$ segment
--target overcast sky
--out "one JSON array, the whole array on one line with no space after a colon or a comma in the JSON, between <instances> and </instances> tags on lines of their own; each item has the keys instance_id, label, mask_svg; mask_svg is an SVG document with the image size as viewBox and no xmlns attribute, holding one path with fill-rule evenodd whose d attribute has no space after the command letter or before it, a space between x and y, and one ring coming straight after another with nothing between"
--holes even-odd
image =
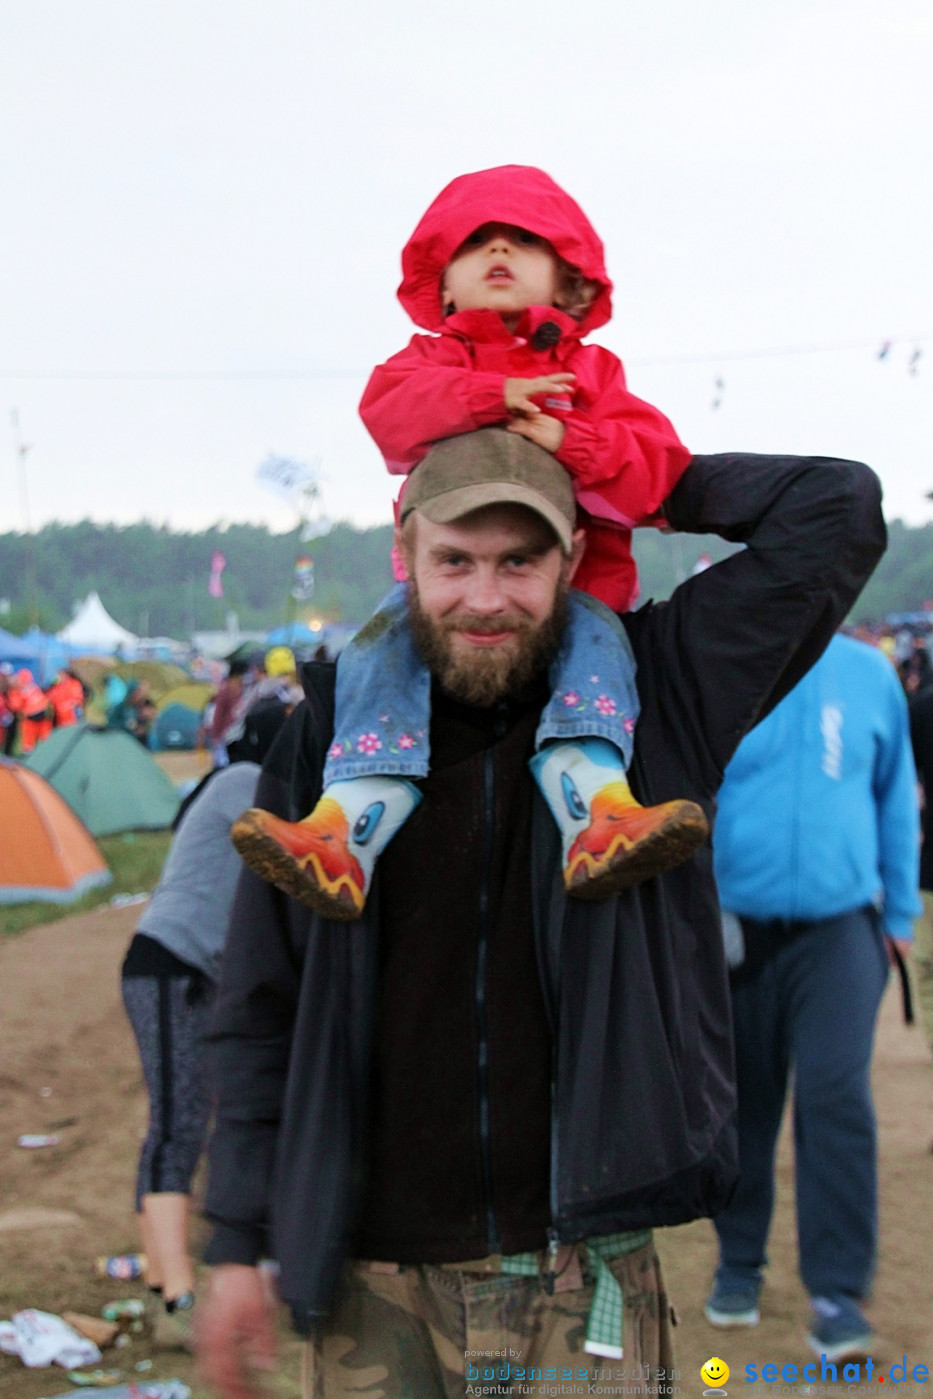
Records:
<instances>
[{"instance_id":1,"label":"overcast sky","mask_svg":"<svg viewBox=\"0 0 933 1399\"><path fill-rule=\"evenodd\" d=\"M814 453L861 457L881 473L889 517L931 519L933 419L933 9L928 0L522 0L493 8L441 0L328 0L0 0L0 533L50 521L147 519L187 530L234 519L290 528L295 512L256 481L256 467L270 453L320 462L326 512L365 525L389 520L393 485L355 412L369 369L404 344L414 330L395 300L401 247L430 200L454 174L508 162L541 165L580 201L603 238L616 288L614 320L597 336L624 359L633 391L661 406L692 450Z\"/></svg>"}]
</instances>

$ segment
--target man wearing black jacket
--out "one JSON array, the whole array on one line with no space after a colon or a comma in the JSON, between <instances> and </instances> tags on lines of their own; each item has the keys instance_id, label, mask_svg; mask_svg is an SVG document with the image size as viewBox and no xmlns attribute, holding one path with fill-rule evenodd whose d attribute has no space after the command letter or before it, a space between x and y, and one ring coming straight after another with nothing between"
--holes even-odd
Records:
<instances>
[{"instance_id":1,"label":"man wearing black jacket","mask_svg":"<svg viewBox=\"0 0 933 1399\"><path fill-rule=\"evenodd\" d=\"M933 1050L933 682L920 688L909 700L910 735L917 775L923 792L922 815L922 834L919 883L923 908L914 928L914 960L922 1022L929 1045Z\"/></svg>"},{"instance_id":2,"label":"man wearing black jacket","mask_svg":"<svg viewBox=\"0 0 933 1399\"><path fill-rule=\"evenodd\" d=\"M469 705L434 681L430 769L421 804L381 857L364 916L353 925L326 922L246 872L235 905L214 1025L218 1102L207 1209L216 1227L206 1258L216 1266L199 1324L204 1369L225 1399L251 1399L250 1362L270 1361L274 1336L255 1263L266 1253L279 1261L281 1292L301 1333L315 1335L310 1377L324 1395L377 1384L384 1396L460 1394L498 1364L502 1386L574 1379L625 1380L646 1364L659 1379L672 1362L667 1305L649 1229L715 1213L727 1201L736 1172L729 1000L709 845L684 864L611 900L583 904L564 895L558 832L526 769L547 687L546 672ZM643 804L686 796L712 816L723 769L743 734L792 687L824 649L885 548L877 480L866 467L838 460L733 456L695 458L665 505L674 529L716 533L748 547L684 583L669 600L623 618L636 658L641 709L629 782ZM402 541L429 625L445 616L431 579L436 559L459 560L467 573L462 606L500 616L512 606L501 579L530 556L542 561L554 603L571 572L531 493L514 490L514 437L462 516L436 520L452 439L420 464L422 505ZM333 669L305 668L306 704L299 707L266 763L256 800L288 820L313 808L333 724ZM522 441L530 478L553 510L553 458ZM469 658L469 635L454 643Z\"/></svg>"}]
</instances>

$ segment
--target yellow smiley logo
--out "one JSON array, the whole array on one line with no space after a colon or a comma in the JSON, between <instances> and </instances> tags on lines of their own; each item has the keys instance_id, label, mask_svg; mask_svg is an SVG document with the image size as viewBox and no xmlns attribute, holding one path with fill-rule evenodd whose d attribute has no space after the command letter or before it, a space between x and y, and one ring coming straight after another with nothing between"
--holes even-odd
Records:
<instances>
[{"instance_id":1,"label":"yellow smiley logo","mask_svg":"<svg viewBox=\"0 0 933 1399\"><path fill-rule=\"evenodd\" d=\"M701 1377L706 1385L715 1388L721 1387L729 1380L729 1368L725 1361L718 1357L713 1356L701 1368Z\"/></svg>"}]
</instances>

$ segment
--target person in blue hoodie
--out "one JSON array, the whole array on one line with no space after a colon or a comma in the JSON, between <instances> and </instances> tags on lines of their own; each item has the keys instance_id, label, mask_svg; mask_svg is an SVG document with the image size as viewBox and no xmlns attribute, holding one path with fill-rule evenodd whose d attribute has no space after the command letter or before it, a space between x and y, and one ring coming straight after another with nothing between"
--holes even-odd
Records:
<instances>
[{"instance_id":1,"label":"person in blue hoodie","mask_svg":"<svg viewBox=\"0 0 933 1399\"><path fill-rule=\"evenodd\" d=\"M838 634L814 668L742 742L726 770L715 830L714 856L730 965L737 1065L740 1180L731 1204L715 1221L721 1254L705 1316L715 1326L755 1325L773 1203L775 1149L791 1071L794 1082L795 1173L800 1271L813 1307L809 1346L831 1360L858 1356L871 1341L871 1329L860 1308L873 1276L877 1242L876 1125L870 1089L870 1066L875 1026L894 944L907 951L918 906L919 823L906 702L894 669L880 651Z\"/></svg>"}]
</instances>

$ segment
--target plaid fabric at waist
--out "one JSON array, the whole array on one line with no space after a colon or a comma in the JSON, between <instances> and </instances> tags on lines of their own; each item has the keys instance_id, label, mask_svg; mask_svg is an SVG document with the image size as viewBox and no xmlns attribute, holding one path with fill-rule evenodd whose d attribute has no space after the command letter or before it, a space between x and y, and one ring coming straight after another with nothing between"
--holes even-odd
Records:
<instances>
[{"instance_id":1,"label":"plaid fabric at waist","mask_svg":"<svg viewBox=\"0 0 933 1399\"><path fill-rule=\"evenodd\" d=\"M555 1251L526 1252L514 1255L491 1255L484 1259L440 1265L447 1270L487 1275L496 1274L533 1277L542 1275L553 1286L555 1276L559 1275L574 1251L584 1252L588 1266L595 1279L595 1290L588 1318L585 1352L616 1359L623 1359L623 1296L618 1282L608 1266L610 1260L650 1245L653 1236L650 1230L614 1233L589 1239L577 1245L562 1245Z\"/></svg>"}]
</instances>

